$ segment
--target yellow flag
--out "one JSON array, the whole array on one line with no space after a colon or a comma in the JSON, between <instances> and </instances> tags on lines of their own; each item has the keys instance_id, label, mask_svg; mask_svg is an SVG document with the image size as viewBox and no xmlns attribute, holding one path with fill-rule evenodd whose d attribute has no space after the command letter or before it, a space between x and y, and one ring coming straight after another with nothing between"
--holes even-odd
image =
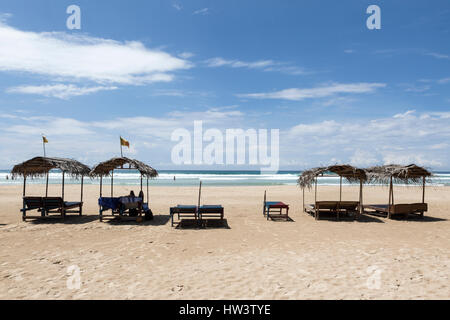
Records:
<instances>
[{"instance_id":1,"label":"yellow flag","mask_svg":"<svg viewBox=\"0 0 450 320\"><path fill-rule=\"evenodd\" d=\"M126 140L121 137L120 136L120 140L121 146L125 146L129 148L130 146L129 141Z\"/></svg>"},{"instance_id":2,"label":"yellow flag","mask_svg":"<svg viewBox=\"0 0 450 320\"><path fill-rule=\"evenodd\" d=\"M44 143L48 143L48 141L46 137L44 136L42 136L43 142Z\"/></svg>"}]
</instances>

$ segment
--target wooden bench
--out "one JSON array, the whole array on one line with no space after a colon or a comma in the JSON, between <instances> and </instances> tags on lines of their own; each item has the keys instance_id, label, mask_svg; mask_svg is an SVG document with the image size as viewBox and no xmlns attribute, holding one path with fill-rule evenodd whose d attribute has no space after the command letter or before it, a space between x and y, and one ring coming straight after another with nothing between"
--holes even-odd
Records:
<instances>
[{"instance_id":1,"label":"wooden bench","mask_svg":"<svg viewBox=\"0 0 450 320\"><path fill-rule=\"evenodd\" d=\"M174 217L176 214L179 221L178 222L183 218L193 218L198 222L197 206L195 205L178 205L175 207L171 207L170 209L171 223L172 228L173 227L175 223L174 221Z\"/></svg>"},{"instance_id":2,"label":"wooden bench","mask_svg":"<svg viewBox=\"0 0 450 320\"><path fill-rule=\"evenodd\" d=\"M428 203L412 203L410 204L395 204L390 206L386 204L370 205L364 205L364 209L372 210L372 212L386 214L389 219L391 219L393 215L403 215L407 218L409 214L419 214L423 218L424 214L428 209Z\"/></svg>"},{"instance_id":3,"label":"wooden bench","mask_svg":"<svg viewBox=\"0 0 450 320\"><path fill-rule=\"evenodd\" d=\"M27 211L38 210L36 211L41 212L41 217L45 216L45 211L43 211L43 198L41 197L23 197L23 207L20 211L22 212L22 219L24 222L28 218L39 218L35 216L28 216L26 215Z\"/></svg>"},{"instance_id":4,"label":"wooden bench","mask_svg":"<svg viewBox=\"0 0 450 320\"><path fill-rule=\"evenodd\" d=\"M284 203L280 201L266 201L266 190L264 194L263 214L267 219L268 220L271 218L285 218L287 222L288 220L289 222L289 205ZM283 213L283 209L284 209L286 213L284 215ZM273 213L277 213L274 216Z\"/></svg>"},{"instance_id":5,"label":"wooden bench","mask_svg":"<svg viewBox=\"0 0 450 320\"><path fill-rule=\"evenodd\" d=\"M220 220L224 220L224 209L222 205L203 205L198 208L197 215L198 213L198 217L201 221L204 218L220 218Z\"/></svg>"},{"instance_id":6,"label":"wooden bench","mask_svg":"<svg viewBox=\"0 0 450 320\"><path fill-rule=\"evenodd\" d=\"M321 211L324 212L328 212L335 213L338 221L341 214L345 214L357 212L360 204L359 201L316 201L316 203L309 205L306 209L306 211L314 216L316 220L319 220Z\"/></svg>"},{"instance_id":7,"label":"wooden bench","mask_svg":"<svg viewBox=\"0 0 450 320\"><path fill-rule=\"evenodd\" d=\"M83 202L65 202L62 197L43 197L43 209L47 215L50 213L59 213L64 219L67 213L78 213L81 217L82 211ZM76 208L78 210L71 210Z\"/></svg>"}]
</instances>

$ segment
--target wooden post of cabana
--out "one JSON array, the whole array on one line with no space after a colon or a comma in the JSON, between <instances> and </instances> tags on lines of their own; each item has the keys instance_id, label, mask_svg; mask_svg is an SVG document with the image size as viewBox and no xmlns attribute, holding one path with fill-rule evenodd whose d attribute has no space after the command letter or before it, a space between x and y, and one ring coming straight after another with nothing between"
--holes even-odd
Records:
<instances>
[{"instance_id":1,"label":"wooden post of cabana","mask_svg":"<svg viewBox=\"0 0 450 320\"><path fill-rule=\"evenodd\" d=\"M102 198L102 188L103 176L100 176L100 198ZM99 207L99 221L102 222L102 212L100 204Z\"/></svg>"},{"instance_id":2,"label":"wooden post of cabana","mask_svg":"<svg viewBox=\"0 0 450 320\"><path fill-rule=\"evenodd\" d=\"M25 197L26 193L26 173L24 176L23 191L23 197Z\"/></svg>"},{"instance_id":3,"label":"wooden post of cabana","mask_svg":"<svg viewBox=\"0 0 450 320\"><path fill-rule=\"evenodd\" d=\"M67 213L82 213L82 202L66 202L64 193L65 183L65 173L67 172L73 176L78 177L88 175L90 171L89 167L75 160L60 158L36 157L15 166L11 172L12 176L22 175L24 178L23 195L23 208L21 209L23 221L29 218L41 218L46 216L50 213L57 213L64 218ZM46 176L46 184L45 197L38 196L26 197L26 182L28 176L33 177L41 177ZM48 180L49 172L54 169L59 169L62 173L62 182L61 197L48 197ZM27 212L35 210L41 213L40 216L27 216ZM82 181L81 197L82 199L83 185Z\"/></svg>"},{"instance_id":4,"label":"wooden post of cabana","mask_svg":"<svg viewBox=\"0 0 450 320\"><path fill-rule=\"evenodd\" d=\"M49 196L48 195L48 189L49 177L49 173L47 173L46 178L46 188L45 197Z\"/></svg>"},{"instance_id":5,"label":"wooden post of cabana","mask_svg":"<svg viewBox=\"0 0 450 320\"><path fill-rule=\"evenodd\" d=\"M360 189L359 194L360 192L359 199L359 209L358 207L359 212L359 216L361 216L363 212L363 182L364 181L360 180Z\"/></svg>"},{"instance_id":6,"label":"wooden post of cabana","mask_svg":"<svg viewBox=\"0 0 450 320\"><path fill-rule=\"evenodd\" d=\"M80 202L83 203L83 194L84 180L84 176L82 176L81 179L81 191ZM81 217L82 213L82 208L80 208L80 212L79 214Z\"/></svg>"},{"instance_id":7,"label":"wooden post of cabana","mask_svg":"<svg viewBox=\"0 0 450 320\"><path fill-rule=\"evenodd\" d=\"M305 190L306 189L302 188L302 202L303 206L302 208L303 212L306 212L305 203Z\"/></svg>"},{"instance_id":8,"label":"wooden post of cabana","mask_svg":"<svg viewBox=\"0 0 450 320\"><path fill-rule=\"evenodd\" d=\"M316 208L315 213L315 218L317 221L319 217L319 213L318 211L319 209L317 205L316 206L317 202L317 177L316 175L315 182L315 210Z\"/></svg>"},{"instance_id":9,"label":"wooden post of cabana","mask_svg":"<svg viewBox=\"0 0 450 320\"><path fill-rule=\"evenodd\" d=\"M26 174L24 174L23 191L23 203L22 216L22 220L25 221L26 217L26 203L25 199L26 191Z\"/></svg>"},{"instance_id":10,"label":"wooden post of cabana","mask_svg":"<svg viewBox=\"0 0 450 320\"><path fill-rule=\"evenodd\" d=\"M65 183L65 173L66 172L62 171L62 198L64 202L64 193L65 189L64 191Z\"/></svg>"},{"instance_id":11,"label":"wooden post of cabana","mask_svg":"<svg viewBox=\"0 0 450 320\"><path fill-rule=\"evenodd\" d=\"M423 181L422 192L422 203L425 203L425 191L426 179L427 178L423 177Z\"/></svg>"},{"instance_id":12,"label":"wooden post of cabana","mask_svg":"<svg viewBox=\"0 0 450 320\"><path fill-rule=\"evenodd\" d=\"M111 172L111 198L113 198L113 188L114 172L114 168Z\"/></svg>"},{"instance_id":13,"label":"wooden post of cabana","mask_svg":"<svg viewBox=\"0 0 450 320\"><path fill-rule=\"evenodd\" d=\"M393 187L393 183L392 176L390 177L389 188L389 197L388 212L388 218L391 219L392 208L394 205Z\"/></svg>"}]
</instances>

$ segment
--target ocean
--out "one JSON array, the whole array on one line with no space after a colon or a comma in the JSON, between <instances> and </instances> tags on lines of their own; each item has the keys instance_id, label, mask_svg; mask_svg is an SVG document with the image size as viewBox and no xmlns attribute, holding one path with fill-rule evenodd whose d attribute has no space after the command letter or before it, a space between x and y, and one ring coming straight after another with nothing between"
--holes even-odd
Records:
<instances>
[{"instance_id":1,"label":"ocean","mask_svg":"<svg viewBox=\"0 0 450 320\"><path fill-rule=\"evenodd\" d=\"M204 185L217 186L259 186L282 185L295 185L301 171L281 171L275 174L262 174L258 171L206 171L160 170L158 177L149 181L149 186L196 186L201 180ZM114 171L114 185L140 185L140 174L134 170ZM435 176L431 180L431 184L438 186L450 186L450 172L435 172ZM23 178L11 180L10 170L0 170L0 185L19 185L23 183ZM339 177L335 176L325 176L318 179L318 185L339 185ZM62 176L60 172L55 172L51 171L49 177L49 184L60 184ZM45 178L36 178L34 179L27 179L27 184L45 184ZM84 178L85 185L99 185L99 179ZM81 182L66 175L65 180L66 184L78 184ZM107 186L110 182L110 178L103 178L103 184ZM144 187L146 184L146 180L144 180Z\"/></svg>"}]
</instances>

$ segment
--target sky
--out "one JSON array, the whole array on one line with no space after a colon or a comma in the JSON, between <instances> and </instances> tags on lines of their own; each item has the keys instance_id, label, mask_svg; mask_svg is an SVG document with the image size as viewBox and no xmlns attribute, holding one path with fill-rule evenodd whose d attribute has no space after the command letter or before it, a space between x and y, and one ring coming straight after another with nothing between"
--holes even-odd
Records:
<instances>
[{"instance_id":1,"label":"sky","mask_svg":"<svg viewBox=\"0 0 450 320\"><path fill-rule=\"evenodd\" d=\"M175 164L171 155L176 142L171 137L177 129L184 128L194 135L194 121L202 121L203 130L212 129L225 134L227 129L279 129L279 161L281 170L298 170L323 165L346 163L361 167L394 163L423 165L434 170L450 170L450 2L446 0L425 1L405 0L282 1L192 0L188 1L44 0L2 0L0 4L0 168L7 169L18 163L43 153L41 134L49 140L46 149L48 156L71 157L90 165L120 155L119 135L130 141L131 147L124 149L124 155L144 161L159 169L207 169L236 170L257 168L250 164ZM81 9L81 29L68 30L66 8L75 4ZM370 15L366 11L370 5L378 5L381 11L381 29L368 30L366 22Z\"/></svg>"}]
</instances>

